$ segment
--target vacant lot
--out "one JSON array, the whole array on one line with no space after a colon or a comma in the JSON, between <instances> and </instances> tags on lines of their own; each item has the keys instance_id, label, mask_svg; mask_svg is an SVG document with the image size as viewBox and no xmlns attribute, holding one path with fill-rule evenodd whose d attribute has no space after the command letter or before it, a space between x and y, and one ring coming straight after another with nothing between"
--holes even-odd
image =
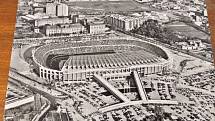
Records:
<instances>
[{"instance_id":1,"label":"vacant lot","mask_svg":"<svg viewBox=\"0 0 215 121\"><path fill-rule=\"evenodd\" d=\"M117 12L122 11L120 12L129 11L142 11L149 10L149 9L148 5L140 4L134 1L130 0L131 1L82 1L72 2L68 3L72 10L73 9L87 9L96 10L100 10L108 12Z\"/></svg>"},{"instance_id":2,"label":"vacant lot","mask_svg":"<svg viewBox=\"0 0 215 121\"><path fill-rule=\"evenodd\" d=\"M177 23L173 23L166 25L166 29L167 28L173 31L174 32L178 32L186 36L190 37L194 37L202 39L206 39L209 38L209 34L208 36L205 32L204 34L203 32L196 29L190 26L185 24L186 23L179 22L175 22Z\"/></svg>"}]
</instances>

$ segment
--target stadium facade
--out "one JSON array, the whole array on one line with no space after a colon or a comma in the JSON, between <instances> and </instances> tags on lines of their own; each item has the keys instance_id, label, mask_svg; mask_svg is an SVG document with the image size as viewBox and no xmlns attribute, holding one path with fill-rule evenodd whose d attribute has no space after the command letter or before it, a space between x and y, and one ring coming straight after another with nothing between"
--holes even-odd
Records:
<instances>
[{"instance_id":1,"label":"stadium facade","mask_svg":"<svg viewBox=\"0 0 215 121\"><path fill-rule=\"evenodd\" d=\"M141 77L146 75L160 73L164 72L168 70L172 67L172 58L167 50L159 46L147 42L142 40L128 39L109 39L97 40L81 41L77 41L61 43L56 43L48 44L39 47L33 51L33 59L37 66L37 71L41 78L49 80L58 80L70 83L72 82L83 81L87 79L91 79L95 73L96 74L100 75L107 79L117 79L124 78L130 75L132 71L137 71ZM51 60L57 60L64 57L64 61L59 62L58 69L52 67L52 65L56 66L56 64L50 64L50 55L52 55Z\"/></svg>"}]
</instances>

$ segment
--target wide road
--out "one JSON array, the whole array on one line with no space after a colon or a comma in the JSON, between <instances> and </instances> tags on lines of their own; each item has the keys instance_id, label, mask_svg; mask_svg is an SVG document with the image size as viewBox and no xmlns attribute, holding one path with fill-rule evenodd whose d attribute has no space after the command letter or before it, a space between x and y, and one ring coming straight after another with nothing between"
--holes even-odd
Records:
<instances>
[{"instance_id":1,"label":"wide road","mask_svg":"<svg viewBox=\"0 0 215 121\"><path fill-rule=\"evenodd\" d=\"M50 90L50 88L43 85L39 83L32 79L30 79L19 73L15 71L11 70L10 69L9 76L9 81L14 81L26 86L28 88L33 92L37 93L41 95L42 95L49 100L51 104L51 108L57 107L55 106L58 104L64 105L66 104L62 103L62 98L70 96L73 98L75 97L71 94L63 90L61 91L53 89ZM84 121L84 118L76 111L72 105L70 106L72 107L66 108L72 113L72 117L74 118L74 121ZM75 115L77 116L73 116L73 112L77 113ZM65 96L59 96L61 95L67 95Z\"/></svg>"},{"instance_id":2,"label":"wide road","mask_svg":"<svg viewBox=\"0 0 215 121\"><path fill-rule=\"evenodd\" d=\"M63 97L61 96L65 94L57 90L53 89L52 89L41 84L32 79L29 78L15 71L11 70L10 69L9 76L9 81L15 81L24 85L31 90L36 93L38 93L42 95L50 101L53 106L55 106L56 102L56 99L58 99L62 98Z\"/></svg>"},{"instance_id":3,"label":"wide road","mask_svg":"<svg viewBox=\"0 0 215 121\"><path fill-rule=\"evenodd\" d=\"M57 98L51 95L36 88L25 84L24 82L23 84L21 81L11 77L10 76L8 80L11 82L15 81L16 82L21 83L23 85L24 85L32 91L32 92L37 93L43 96L49 100L51 102L52 106L55 106L56 102L55 98L56 99Z\"/></svg>"}]
</instances>

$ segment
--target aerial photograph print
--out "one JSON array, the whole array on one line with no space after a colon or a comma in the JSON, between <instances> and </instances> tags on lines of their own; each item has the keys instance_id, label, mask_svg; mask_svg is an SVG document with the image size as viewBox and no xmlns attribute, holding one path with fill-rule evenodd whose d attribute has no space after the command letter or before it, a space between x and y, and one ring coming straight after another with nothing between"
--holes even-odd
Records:
<instances>
[{"instance_id":1,"label":"aerial photograph print","mask_svg":"<svg viewBox=\"0 0 215 121\"><path fill-rule=\"evenodd\" d=\"M18 0L15 29L14 34L8 78L7 91L5 101L4 121L215 121L215 70L214 66L209 23L206 2L206 0Z\"/></svg>"}]
</instances>

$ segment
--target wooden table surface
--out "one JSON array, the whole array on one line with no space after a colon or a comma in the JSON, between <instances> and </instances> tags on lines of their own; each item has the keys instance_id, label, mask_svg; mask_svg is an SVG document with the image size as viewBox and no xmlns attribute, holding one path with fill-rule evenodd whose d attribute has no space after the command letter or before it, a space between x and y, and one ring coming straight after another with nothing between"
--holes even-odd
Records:
<instances>
[{"instance_id":1,"label":"wooden table surface","mask_svg":"<svg viewBox=\"0 0 215 121\"><path fill-rule=\"evenodd\" d=\"M15 27L16 12L17 4L17 0L0 0L0 121L3 120L4 105L6 90L7 84L8 72L10 60L11 46L12 46L13 34ZM215 47L215 0L206 0L208 8L208 9L210 28L212 35L211 34L212 39L213 47Z\"/></svg>"}]
</instances>

